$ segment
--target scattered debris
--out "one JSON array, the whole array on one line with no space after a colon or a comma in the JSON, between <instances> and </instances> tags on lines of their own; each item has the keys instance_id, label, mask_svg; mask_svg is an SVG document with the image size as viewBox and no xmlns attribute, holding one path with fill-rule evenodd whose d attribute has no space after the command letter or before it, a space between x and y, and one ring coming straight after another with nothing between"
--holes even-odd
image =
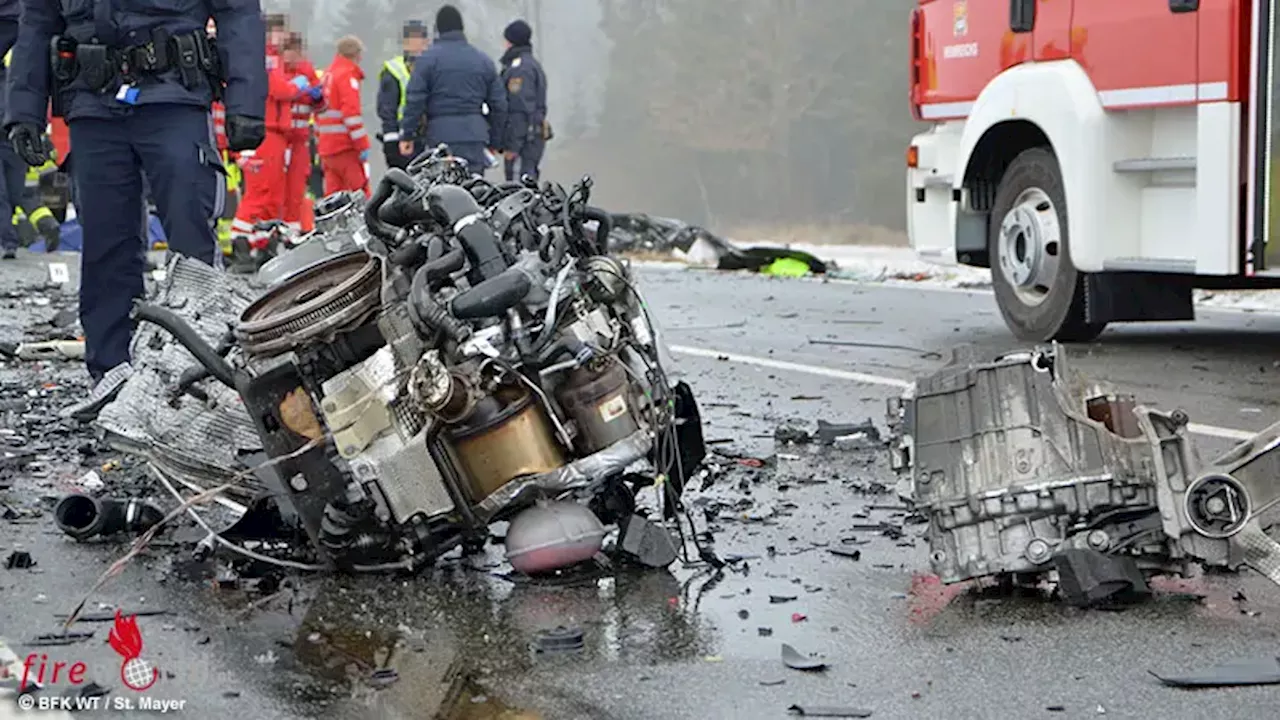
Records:
<instances>
[{"instance_id":1,"label":"scattered debris","mask_svg":"<svg viewBox=\"0 0 1280 720\"><path fill-rule=\"evenodd\" d=\"M801 671L824 671L828 666L826 661L816 656L804 656L789 644L783 643L781 647L781 654L782 662L789 668Z\"/></svg>"},{"instance_id":2,"label":"scattered debris","mask_svg":"<svg viewBox=\"0 0 1280 720\"><path fill-rule=\"evenodd\" d=\"M1280 658L1274 657L1254 658L1233 660L1216 666L1182 675L1162 675L1151 672L1163 684L1170 687L1195 688L1264 685L1280 684Z\"/></svg>"},{"instance_id":3,"label":"scattered debris","mask_svg":"<svg viewBox=\"0 0 1280 720\"><path fill-rule=\"evenodd\" d=\"M758 681L758 684L762 686L769 687L779 686L785 684L787 680L779 678L780 679L764 680Z\"/></svg>"},{"instance_id":4,"label":"scattered debris","mask_svg":"<svg viewBox=\"0 0 1280 720\"><path fill-rule=\"evenodd\" d=\"M69 631L64 632L38 635L25 644L32 647L40 647L63 646L75 644L90 639L95 635L94 631L77 632Z\"/></svg>"},{"instance_id":5,"label":"scattered debris","mask_svg":"<svg viewBox=\"0 0 1280 720\"><path fill-rule=\"evenodd\" d=\"M9 570L22 569L29 569L35 567L37 563L29 552L15 550L8 555L5 561L5 568Z\"/></svg>"},{"instance_id":6,"label":"scattered debris","mask_svg":"<svg viewBox=\"0 0 1280 720\"><path fill-rule=\"evenodd\" d=\"M793 705L788 708L789 713L800 716L813 717L858 718L867 718L872 716L872 710L850 707L822 706L809 706Z\"/></svg>"},{"instance_id":7,"label":"scattered debris","mask_svg":"<svg viewBox=\"0 0 1280 720\"><path fill-rule=\"evenodd\" d=\"M794 601L798 599L798 596L770 595L769 600L770 604L782 604Z\"/></svg>"},{"instance_id":8,"label":"scattered debris","mask_svg":"<svg viewBox=\"0 0 1280 720\"><path fill-rule=\"evenodd\" d=\"M1053 564L1059 575L1059 590L1067 603L1081 607L1090 607L1109 600L1132 600L1150 597L1151 591L1135 560L1130 556L1108 556L1094 550L1072 548L1059 552L1053 559Z\"/></svg>"},{"instance_id":9,"label":"scattered debris","mask_svg":"<svg viewBox=\"0 0 1280 720\"><path fill-rule=\"evenodd\" d=\"M861 559L861 550L838 547L828 548L828 552L833 555L844 557L857 561Z\"/></svg>"},{"instance_id":10,"label":"scattered debris","mask_svg":"<svg viewBox=\"0 0 1280 720\"><path fill-rule=\"evenodd\" d=\"M541 631L535 635L533 646L535 653L542 654L555 654L577 652L583 650L585 646L583 629L559 626L553 629Z\"/></svg>"}]
</instances>

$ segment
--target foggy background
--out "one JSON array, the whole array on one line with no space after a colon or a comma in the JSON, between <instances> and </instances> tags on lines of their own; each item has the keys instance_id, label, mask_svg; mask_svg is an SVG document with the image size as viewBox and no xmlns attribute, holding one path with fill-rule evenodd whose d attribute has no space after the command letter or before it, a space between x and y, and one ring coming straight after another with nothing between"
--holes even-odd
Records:
<instances>
[{"instance_id":1,"label":"foggy background","mask_svg":"<svg viewBox=\"0 0 1280 720\"><path fill-rule=\"evenodd\" d=\"M910 117L907 97L909 12L914 0L458 0L469 40L497 60L502 52L502 30L510 20L523 16L535 28L534 51L549 76L549 114L555 133L543 164L544 178L569 183L588 172L595 180L594 202L616 212L633 211L676 217L743 240L904 243L904 156L906 141L922 127ZM406 19L419 19L431 26L442 2L402 0L263 0L266 11L289 13L294 28L306 34L311 60L321 69L330 63L336 39L350 32L365 42L365 119L372 132L377 128L374 100L381 63L400 52L400 27ZM376 173L382 171L381 151L374 151Z\"/></svg>"}]
</instances>

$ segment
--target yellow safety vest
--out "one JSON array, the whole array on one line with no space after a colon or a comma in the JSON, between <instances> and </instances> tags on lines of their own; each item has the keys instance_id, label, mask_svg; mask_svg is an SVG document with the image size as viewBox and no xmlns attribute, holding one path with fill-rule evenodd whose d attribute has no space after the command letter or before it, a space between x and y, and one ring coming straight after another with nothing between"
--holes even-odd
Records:
<instances>
[{"instance_id":1,"label":"yellow safety vest","mask_svg":"<svg viewBox=\"0 0 1280 720\"><path fill-rule=\"evenodd\" d=\"M399 100L397 110L397 120L402 120L406 99L407 86L410 79L410 70L402 55L384 63L384 69L390 73L397 80L399 87Z\"/></svg>"}]
</instances>

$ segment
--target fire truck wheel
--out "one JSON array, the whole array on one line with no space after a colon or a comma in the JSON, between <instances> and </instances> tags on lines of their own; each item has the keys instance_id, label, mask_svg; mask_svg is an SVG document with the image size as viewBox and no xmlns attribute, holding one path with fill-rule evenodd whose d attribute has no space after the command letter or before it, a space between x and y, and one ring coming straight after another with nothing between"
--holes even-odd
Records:
<instances>
[{"instance_id":1,"label":"fire truck wheel","mask_svg":"<svg viewBox=\"0 0 1280 720\"><path fill-rule=\"evenodd\" d=\"M989 249L994 290L1001 313L1007 325L1020 340L1034 342L1091 340L1101 333L1106 323L1084 323L1084 298L1083 277L1071 262L1068 241L1067 208L1059 165L1052 151L1046 148L1033 148L1020 153L1007 169L1001 180L993 206L989 234Z\"/></svg>"}]
</instances>

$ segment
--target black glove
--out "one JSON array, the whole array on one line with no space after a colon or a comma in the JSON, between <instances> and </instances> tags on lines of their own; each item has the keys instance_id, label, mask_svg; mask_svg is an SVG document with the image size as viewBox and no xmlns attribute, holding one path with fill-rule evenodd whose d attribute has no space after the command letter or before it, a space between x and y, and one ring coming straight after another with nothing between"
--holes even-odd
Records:
<instances>
[{"instance_id":1,"label":"black glove","mask_svg":"<svg viewBox=\"0 0 1280 720\"><path fill-rule=\"evenodd\" d=\"M253 150L259 147L265 138L266 130L264 120L240 115L228 115L226 119L226 131L228 150L234 152Z\"/></svg>"},{"instance_id":2,"label":"black glove","mask_svg":"<svg viewBox=\"0 0 1280 720\"><path fill-rule=\"evenodd\" d=\"M14 124L9 131L9 139L17 155L29 166L36 167L43 165L51 159L54 149L42 126L32 123L23 122Z\"/></svg>"},{"instance_id":3,"label":"black glove","mask_svg":"<svg viewBox=\"0 0 1280 720\"><path fill-rule=\"evenodd\" d=\"M393 159L400 157L399 144L397 141L384 141L382 143L382 150L387 163L390 165Z\"/></svg>"}]
</instances>

